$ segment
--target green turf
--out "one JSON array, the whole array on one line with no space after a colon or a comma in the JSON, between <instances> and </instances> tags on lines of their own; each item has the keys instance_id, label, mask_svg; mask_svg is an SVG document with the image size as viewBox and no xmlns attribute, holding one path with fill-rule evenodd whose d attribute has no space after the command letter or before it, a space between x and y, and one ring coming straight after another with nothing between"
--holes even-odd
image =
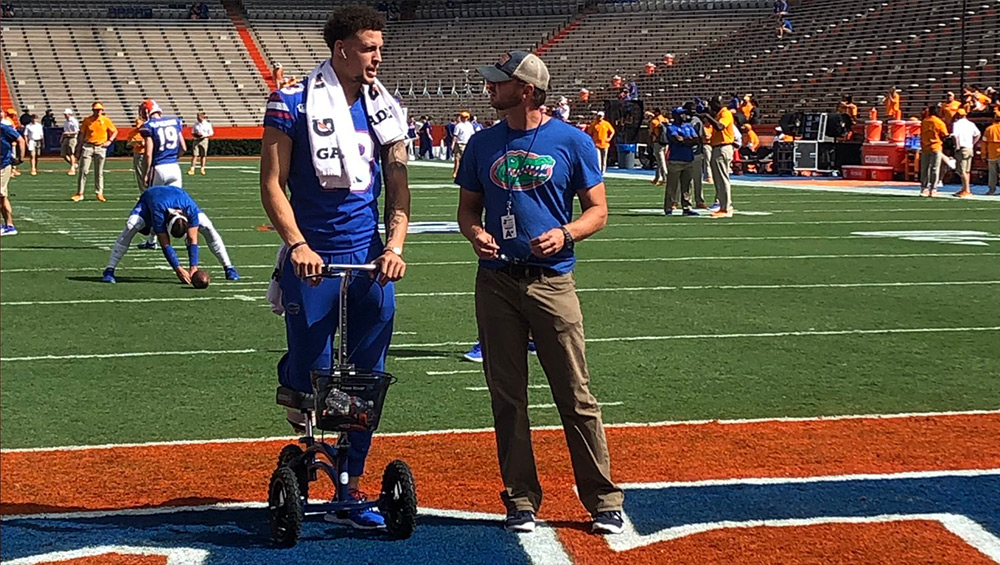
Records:
<instances>
[{"instance_id":1,"label":"green turf","mask_svg":"<svg viewBox=\"0 0 1000 565\"><path fill-rule=\"evenodd\" d=\"M736 208L770 215L738 215L730 220L654 216L634 211L661 206L663 193L644 180L608 180L611 215L606 230L579 246L578 282L584 307L593 390L604 404L608 422L977 409L1000 407L998 331L815 336L712 337L717 335L920 328L990 328L1000 324L998 243L976 246L851 236L860 231L941 230L999 231L1000 203L831 193L736 186ZM247 284L228 284L207 249L204 254L215 284L201 292L175 282L159 252L130 251L120 267L117 286L98 282L111 245L136 197L127 163L115 161L108 181L109 202L69 202L75 180L53 172L13 179L12 196L21 235L3 240L0 286L2 368L0 442L3 448L287 434L281 411L273 402L275 363L284 346L283 321L268 311L263 296L278 237L255 228L264 223L252 161L224 161L206 177L184 177L188 188L219 228ZM397 332L388 368L401 379L390 393L381 432L490 426L487 392L465 390L484 385L481 373L428 374L479 369L459 356L476 337L472 298L470 293L476 269L471 249L458 234L419 234L407 239L408 275L398 286ZM457 191L449 187L449 169L413 167L413 221L453 221ZM238 354L19 361L15 358L162 351L246 351ZM206 301L41 304L37 302L161 298L211 298ZM557 424L555 409L532 410L534 424ZM551 403L547 391L531 389L532 403ZM903 286L888 283L962 282L987 283ZM544 382L536 361L532 361L533 381Z\"/></svg>"}]
</instances>

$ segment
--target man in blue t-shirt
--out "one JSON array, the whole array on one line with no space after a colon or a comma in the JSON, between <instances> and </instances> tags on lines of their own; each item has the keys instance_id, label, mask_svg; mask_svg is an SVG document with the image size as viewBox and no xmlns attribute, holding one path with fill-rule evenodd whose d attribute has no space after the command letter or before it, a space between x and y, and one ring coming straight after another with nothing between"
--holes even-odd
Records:
<instances>
[{"instance_id":1,"label":"man in blue t-shirt","mask_svg":"<svg viewBox=\"0 0 1000 565\"><path fill-rule=\"evenodd\" d=\"M172 185L182 188L182 176L179 164L179 156L187 151L186 143L182 135L182 122L178 117L164 116L160 107L154 100L146 99L139 106L139 116L145 122L139 130L145 142L145 154L146 186Z\"/></svg>"},{"instance_id":2,"label":"man in blue t-shirt","mask_svg":"<svg viewBox=\"0 0 1000 565\"><path fill-rule=\"evenodd\" d=\"M24 139L14 127L6 124L0 124L0 203L2 215L2 226L0 226L0 236L17 235L17 230L13 223L12 207L9 198L8 186L13 173L13 165L21 160L15 160L14 146L15 142L19 149L18 155L24 155L26 151L26 144Z\"/></svg>"},{"instance_id":3,"label":"man in blue t-shirt","mask_svg":"<svg viewBox=\"0 0 1000 565\"><path fill-rule=\"evenodd\" d=\"M203 233L210 249L223 266L227 280L239 280L239 276L229 257L221 237L210 220L185 190L175 186L164 185L150 187L143 193L130 214L125 227L116 240L111 252L108 264L102 275L103 283L117 283L115 270L128 249L135 234L154 235L158 241L165 257L179 279L186 284L190 284L191 277L198 268L199 258L198 233ZM183 269L171 244L171 238L185 238L190 262L190 269Z\"/></svg>"},{"instance_id":4,"label":"man in blue t-shirt","mask_svg":"<svg viewBox=\"0 0 1000 565\"><path fill-rule=\"evenodd\" d=\"M677 107L672 112L672 122L668 125L664 126L661 133L661 142L668 146L668 153L667 178L664 205L664 214L670 216L680 201L684 215L695 216L699 214L692 209L691 194L693 188L694 162L695 158L694 147L702 142L691 123L683 107Z\"/></svg>"},{"instance_id":5,"label":"man in blue t-shirt","mask_svg":"<svg viewBox=\"0 0 1000 565\"><path fill-rule=\"evenodd\" d=\"M326 23L323 36L331 54L304 82L271 93L266 108L261 160L261 189L263 206L286 247L278 272L282 306L285 316L288 351L277 364L280 384L304 392L312 392L310 371L332 367L331 344L339 322L338 301L339 281L318 278L324 264L376 264L376 280L364 276L352 278L348 299L351 324L347 342L348 361L361 369L383 371L392 332L395 307L393 282L403 278L406 266L402 256L409 219L410 196L407 177L406 125L399 125L399 135L379 142L379 123L399 117L370 112L380 96L389 96L375 81L381 58L383 16L369 6L348 6L337 9ZM364 497L358 487L371 441L371 432L349 432L348 468L350 493L357 499ZM383 518L375 509L326 515L326 519L364 529L385 527ZM380 238L378 200L385 180L385 245ZM327 175L330 160L337 159L342 173L359 160L363 166L342 177ZM318 114L326 98L334 100L327 114L309 115L311 101ZM325 143L334 135L339 147L322 146L314 153L312 143ZM336 124L349 118L355 131L345 132ZM328 89L342 88L342 97ZM336 107L338 98L348 107ZM291 411L290 420L300 415Z\"/></svg>"},{"instance_id":6,"label":"man in blue t-shirt","mask_svg":"<svg viewBox=\"0 0 1000 565\"><path fill-rule=\"evenodd\" d=\"M507 119L471 136L455 181L461 188L458 215L459 227L480 259L474 300L487 384L491 395L500 468L505 488L501 495L507 510L505 529L522 532L531 531L542 499L530 438L527 397L528 367L526 362L530 332L562 419L581 501L593 517L592 530L599 533L621 533L623 493L611 479L609 455L598 403L589 391L582 314L574 283L574 243L593 235L607 224L607 206L605 189L594 143L588 135L567 123L547 117L541 111L549 84L549 71L537 56L521 51L504 54L496 64L477 69L486 80L492 106ZM573 219L573 198L580 198L582 216Z\"/></svg>"}]
</instances>

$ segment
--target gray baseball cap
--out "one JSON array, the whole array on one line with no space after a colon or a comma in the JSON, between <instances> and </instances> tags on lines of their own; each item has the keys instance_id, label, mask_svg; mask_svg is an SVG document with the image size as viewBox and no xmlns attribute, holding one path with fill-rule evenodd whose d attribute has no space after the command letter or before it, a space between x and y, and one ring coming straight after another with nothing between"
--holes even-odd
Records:
<instances>
[{"instance_id":1,"label":"gray baseball cap","mask_svg":"<svg viewBox=\"0 0 1000 565\"><path fill-rule=\"evenodd\" d=\"M478 67L477 71L486 81L496 83L506 82L516 78L534 86L539 89L548 91L550 76L546 66L542 60L533 54L524 51L517 50L502 54L496 64Z\"/></svg>"}]
</instances>

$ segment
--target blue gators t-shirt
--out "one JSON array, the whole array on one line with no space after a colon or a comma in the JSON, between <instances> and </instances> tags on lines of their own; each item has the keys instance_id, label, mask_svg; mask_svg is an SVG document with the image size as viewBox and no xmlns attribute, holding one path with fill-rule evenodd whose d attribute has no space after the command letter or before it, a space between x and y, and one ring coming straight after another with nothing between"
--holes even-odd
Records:
<instances>
[{"instance_id":1,"label":"blue gators t-shirt","mask_svg":"<svg viewBox=\"0 0 1000 565\"><path fill-rule=\"evenodd\" d=\"M153 141L153 151L152 166L178 163L180 152L180 143L182 132L182 123L180 118L162 116L147 121L140 130L140 134L144 137L151 137Z\"/></svg>"},{"instance_id":2,"label":"blue gators t-shirt","mask_svg":"<svg viewBox=\"0 0 1000 565\"><path fill-rule=\"evenodd\" d=\"M196 227L200 226L199 219L200 209L187 192L178 187L165 185L149 187L142 195L139 201L132 211L132 214L139 215L154 234L167 233L166 218L168 210L173 209L179 210L188 218L189 227Z\"/></svg>"},{"instance_id":3,"label":"blue gators t-shirt","mask_svg":"<svg viewBox=\"0 0 1000 565\"><path fill-rule=\"evenodd\" d=\"M364 191L352 192L348 186L341 188L325 188L321 186L314 169L305 110L307 88L301 83L273 92L269 97L263 125L274 127L288 135L292 140L291 164L287 183L291 196L291 202L297 225L311 248L317 252L330 253L353 253L366 250L378 239L378 200L381 190L380 145L369 131L363 95L350 108L355 130L355 138L363 161L368 164L369 183Z\"/></svg>"},{"instance_id":4,"label":"blue gators t-shirt","mask_svg":"<svg viewBox=\"0 0 1000 565\"><path fill-rule=\"evenodd\" d=\"M21 137L20 133L14 128L6 124L0 124L0 168L4 168L13 164L13 144L17 139Z\"/></svg>"},{"instance_id":5,"label":"blue gators t-shirt","mask_svg":"<svg viewBox=\"0 0 1000 565\"><path fill-rule=\"evenodd\" d=\"M548 230L570 223L573 215L573 200L578 192L592 188L603 182L595 146L590 136L579 129L559 120L550 119L538 128L526 131L509 129L506 121L474 134L467 145L455 182L464 189L484 194L485 214L485 229L493 236L507 260L479 260L482 267L497 269L511 261L552 268L560 273L570 272L576 263L574 253L564 249L549 258L541 258L531 254L530 241ZM504 239L501 227L501 217L507 214L508 196L511 203L511 212L515 217L516 239Z\"/></svg>"},{"instance_id":6,"label":"blue gators t-shirt","mask_svg":"<svg viewBox=\"0 0 1000 565\"><path fill-rule=\"evenodd\" d=\"M685 139L689 139L696 138L698 135L693 126L689 123L678 125L672 123L667 126L669 141L669 161L689 162L693 162L694 158L694 147L677 142L676 137L679 136Z\"/></svg>"}]
</instances>

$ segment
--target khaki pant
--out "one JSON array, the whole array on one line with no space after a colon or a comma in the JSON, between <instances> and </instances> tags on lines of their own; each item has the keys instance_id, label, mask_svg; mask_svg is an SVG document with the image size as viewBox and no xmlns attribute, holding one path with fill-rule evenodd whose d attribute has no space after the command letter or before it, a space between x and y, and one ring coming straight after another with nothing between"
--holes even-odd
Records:
<instances>
[{"instance_id":1,"label":"khaki pant","mask_svg":"<svg viewBox=\"0 0 1000 565\"><path fill-rule=\"evenodd\" d=\"M133 167L132 167L136 183L140 193L142 193L148 188L146 185L145 180L147 172L147 168L145 162L145 154L133 154Z\"/></svg>"},{"instance_id":2,"label":"khaki pant","mask_svg":"<svg viewBox=\"0 0 1000 565\"><path fill-rule=\"evenodd\" d=\"M13 167L9 165L0 169L0 197L6 198L9 195L8 188L9 183L12 176L12 171Z\"/></svg>"},{"instance_id":3,"label":"khaki pant","mask_svg":"<svg viewBox=\"0 0 1000 565\"><path fill-rule=\"evenodd\" d=\"M70 156L74 155L77 147L77 139L76 135L71 137L62 137L60 155L68 164L70 161Z\"/></svg>"},{"instance_id":4,"label":"khaki pant","mask_svg":"<svg viewBox=\"0 0 1000 565\"><path fill-rule=\"evenodd\" d=\"M706 166L704 151L700 153L695 153L692 168L692 174L694 198L696 206L704 206L705 202L703 190L703 182Z\"/></svg>"},{"instance_id":5,"label":"khaki pant","mask_svg":"<svg viewBox=\"0 0 1000 565\"><path fill-rule=\"evenodd\" d=\"M664 212L669 213L672 208L679 203L681 204L683 209L688 209L692 208L691 195L693 184L694 167L694 162L675 161L671 160L667 167L667 186L664 205Z\"/></svg>"},{"instance_id":6,"label":"khaki pant","mask_svg":"<svg viewBox=\"0 0 1000 565\"><path fill-rule=\"evenodd\" d=\"M1000 178L1000 159L988 160L988 182L989 190L991 193L995 192L998 184L998 178Z\"/></svg>"},{"instance_id":7,"label":"khaki pant","mask_svg":"<svg viewBox=\"0 0 1000 565\"><path fill-rule=\"evenodd\" d=\"M195 138L192 150L192 155L196 157L207 156L208 152L209 142L209 138L205 137L200 138Z\"/></svg>"},{"instance_id":8,"label":"khaki pant","mask_svg":"<svg viewBox=\"0 0 1000 565\"><path fill-rule=\"evenodd\" d=\"M956 172L961 175L970 173L971 171L972 163L974 152L972 148L958 148L955 153L956 163Z\"/></svg>"},{"instance_id":9,"label":"khaki pant","mask_svg":"<svg viewBox=\"0 0 1000 565\"><path fill-rule=\"evenodd\" d=\"M942 159L942 153L939 151L935 152L922 152L920 155L920 180L922 189L933 190L938 179L939 179Z\"/></svg>"},{"instance_id":10,"label":"khaki pant","mask_svg":"<svg viewBox=\"0 0 1000 565\"><path fill-rule=\"evenodd\" d=\"M597 148L597 150L600 167L602 174L606 171L606 167L609 148Z\"/></svg>"},{"instance_id":11,"label":"khaki pant","mask_svg":"<svg viewBox=\"0 0 1000 565\"><path fill-rule=\"evenodd\" d=\"M725 145L713 146L711 149L711 159L710 163L713 180L716 191L716 198L719 202L720 210L724 212L732 209L732 201L730 177L734 148L730 143Z\"/></svg>"},{"instance_id":12,"label":"khaki pant","mask_svg":"<svg viewBox=\"0 0 1000 565\"><path fill-rule=\"evenodd\" d=\"M104 166L106 158L106 148L94 144L84 143L77 176L77 193L81 195L84 194L87 176L92 162L95 164L95 177L96 193L102 194L104 189Z\"/></svg>"},{"instance_id":13,"label":"khaki pant","mask_svg":"<svg viewBox=\"0 0 1000 565\"><path fill-rule=\"evenodd\" d=\"M655 141L652 145L656 166L656 170L654 178L654 182L662 181L666 181L667 177L667 164L665 150L665 146Z\"/></svg>"},{"instance_id":14,"label":"khaki pant","mask_svg":"<svg viewBox=\"0 0 1000 565\"><path fill-rule=\"evenodd\" d=\"M532 448L528 408L528 340L531 333L565 431L579 497L590 514L622 508L624 493L611 481L610 458L601 417L601 410L588 388L589 375L585 357L583 318L572 274L515 278L503 272L480 268L477 275L475 296L478 327L484 355L484 369L491 399L500 469L507 495L518 510L538 511L543 499Z\"/></svg>"}]
</instances>

